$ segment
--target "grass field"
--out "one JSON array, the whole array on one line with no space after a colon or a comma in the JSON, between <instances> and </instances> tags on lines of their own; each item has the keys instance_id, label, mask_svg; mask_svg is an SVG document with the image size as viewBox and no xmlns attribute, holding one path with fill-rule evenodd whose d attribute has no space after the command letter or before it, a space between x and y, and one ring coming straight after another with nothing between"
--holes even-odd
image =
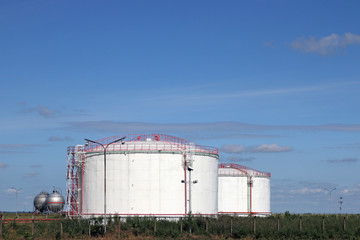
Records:
<instances>
[{"instance_id":1,"label":"grass field","mask_svg":"<svg viewBox=\"0 0 360 240\"><path fill-rule=\"evenodd\" d=\"M68 219L63 215L56 214L46 215L37 215L33 216L31 213L19 214L18 219L14 213L7 213L2 216L1 234L0 239L86 239L90 238L107 239L360 239L360 215L336 215L292 214L288 213L282 214L275 214L266 218L220 216L216 218L194 217L187 217L177 221L161 219L132 217L130 218L120 218L116 217L108 219L107 232L105 235L102 218L81 219Z\"/></svg>"}]
</instances>

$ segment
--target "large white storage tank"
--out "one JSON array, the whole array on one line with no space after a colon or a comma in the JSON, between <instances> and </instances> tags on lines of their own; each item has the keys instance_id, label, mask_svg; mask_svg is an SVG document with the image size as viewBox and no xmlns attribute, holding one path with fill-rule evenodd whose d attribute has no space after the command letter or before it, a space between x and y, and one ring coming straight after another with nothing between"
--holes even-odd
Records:
<instances>
[{"instance_id":1,"label":"large white storage tank","mask_svg":"<svg viewBox=\"0 0 360 240\"><path fill-rule=\"evenodd\" d=\"M127 136L124 143L114 143L108 146L106 157L106 215L133 216L148 216L177 217L187 215L190 211L194 214L205 215L214 215L218 213L217 190L218 159L219 155L217 148L196 145L180 138L159 134L150 135L133 135ZM81 162L77 172L78 179L77 204L76 208L80 216L104 215L104 151L100 145L91 144L84 147L82 154L76 154L77 162ZM105 145L119 138L111 137L96 141Z\"/></svg>"},{"instance_id":2,"label":"large white storage tank","mask_svg":"<svg viewBox=\"0 0 360 240\"><path fill-rule=\"evenodd\" d=\"M271 174L267 172L262 172L237 164L228 163L224 164L219 164L218 173L218 208L219 214L229 214L241 216L247 216L251 215L260 216L266 216L271 214L270 207L270 182Z\"/></svg>"}]
</instances>

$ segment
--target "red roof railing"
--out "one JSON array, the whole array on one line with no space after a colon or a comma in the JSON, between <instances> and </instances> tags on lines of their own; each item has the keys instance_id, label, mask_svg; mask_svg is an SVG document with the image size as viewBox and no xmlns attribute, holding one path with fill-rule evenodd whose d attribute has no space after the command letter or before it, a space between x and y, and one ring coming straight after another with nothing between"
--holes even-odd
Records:
<instances>
[{"instance_id":1,"label":"red roof railing","mask_svg":"<svg viewBox=\"0 0 360 240\"><path fill-rule=\"evenodd\" d=\"M138 144L112 144L108 146L107 151L190 151L190 150L195 152L219 155L219 151L218 148L213 147L194 144L184 139L168 135L162 134L128 134L124 140L124 142L128 143L143 142ZM103 149L97 144L89 142L88 146L84 146L84 152L93 152L100 151ZM95 141L105 145L123 137L123 134L118 136L113 136L100 139ZM75 152L75 147L68 147L68 152ZM156 144L148 144L152 142L159 142Z\"/></svg>"},{"instance_id":2,"label":"red roof railing","mask_svg":"<svg viewBox=\"0 0 360 240\"><path fill-rule=\"evenodd\" d=\"M242 172L243 173L247 175L261 176L270 177L271 177L271 173L269 172L263 172L244 166L239 164L229 163L223 163L218 165L218 168L229 169L235 169ZM251 172L253 173L250 173Z\"/></svg>"}]
</instances>

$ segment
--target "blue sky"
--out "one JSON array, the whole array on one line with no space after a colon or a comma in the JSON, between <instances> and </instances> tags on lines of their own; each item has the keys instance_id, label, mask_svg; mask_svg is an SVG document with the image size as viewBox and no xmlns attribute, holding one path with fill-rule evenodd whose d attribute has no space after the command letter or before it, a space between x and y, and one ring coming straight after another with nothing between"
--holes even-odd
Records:
<instances>
[{"instance_id":1,"label":"blue sky","mask_svg":"<svg viewBox=\"0 0 360 240\"><path fill-rule=\"evenodd\" d=\"M338 188L332 192L332 212L339 212L339 196L344 198L343 212L360 213L360 177L358 173L360 148L360 115L358 109L360 98L360 39L358 1L93 1L13 1L0 1L0 105L1 109L0 128L0 210L14 211L16 207L13 187L18 188L18 210L31 210L34 196L43 190L51 191L53 186L61 188L65 196L66 172L66 147L84 143L84 138L97 139L109 136L133 133L162 133L181 137L199 144L220 148L220 162L233 162L272 173L271 208L272 212L325 213L330 211L329 192L324 189Z\"/></svg>"}]
</instances>

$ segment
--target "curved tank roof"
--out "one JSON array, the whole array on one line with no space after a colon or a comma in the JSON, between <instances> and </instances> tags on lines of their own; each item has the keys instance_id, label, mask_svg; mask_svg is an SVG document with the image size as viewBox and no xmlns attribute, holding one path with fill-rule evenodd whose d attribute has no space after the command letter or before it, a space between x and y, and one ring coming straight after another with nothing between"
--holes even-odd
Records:
<instances>
[{"instance_id":1,"label":"curved tank roof","mask_svg":"<svg viewBox=\"0 0 360 240\"><path fill-rule=\"evenodd\" d=\"M186 152L190 151L194 153L207 154L219 156L219 152L218 148L200 145L192 143L184 139L168 135L162 134L131 134L126 136L123 144L119 142L112 144L108 146L107 151L119 152L126 151L148 151L159 152L163 151L170 152ZM93 143L89 142L87 146L83 146L83 152L94 152L103 151L103 149L100 145ZM112 142L116 140L125 137L121 135L119 136L113 136L97 140L95 141L104 145ZM68 147L68 153L72 152L79 151L79 146L74 147Z\"/></svg>"},{"instance_id":2,"label":"curved tank roof","mask_svg":"<svg viewBox=\"0 0 360 240\"><path fill-rule=\"evenodd\" d=\"M244 166L239 164L229 163L224 163L218 165L220 175L241 175L254 176L271 177L271 173L269 172L263 172Z\"/></svg>"}]
</instances>

